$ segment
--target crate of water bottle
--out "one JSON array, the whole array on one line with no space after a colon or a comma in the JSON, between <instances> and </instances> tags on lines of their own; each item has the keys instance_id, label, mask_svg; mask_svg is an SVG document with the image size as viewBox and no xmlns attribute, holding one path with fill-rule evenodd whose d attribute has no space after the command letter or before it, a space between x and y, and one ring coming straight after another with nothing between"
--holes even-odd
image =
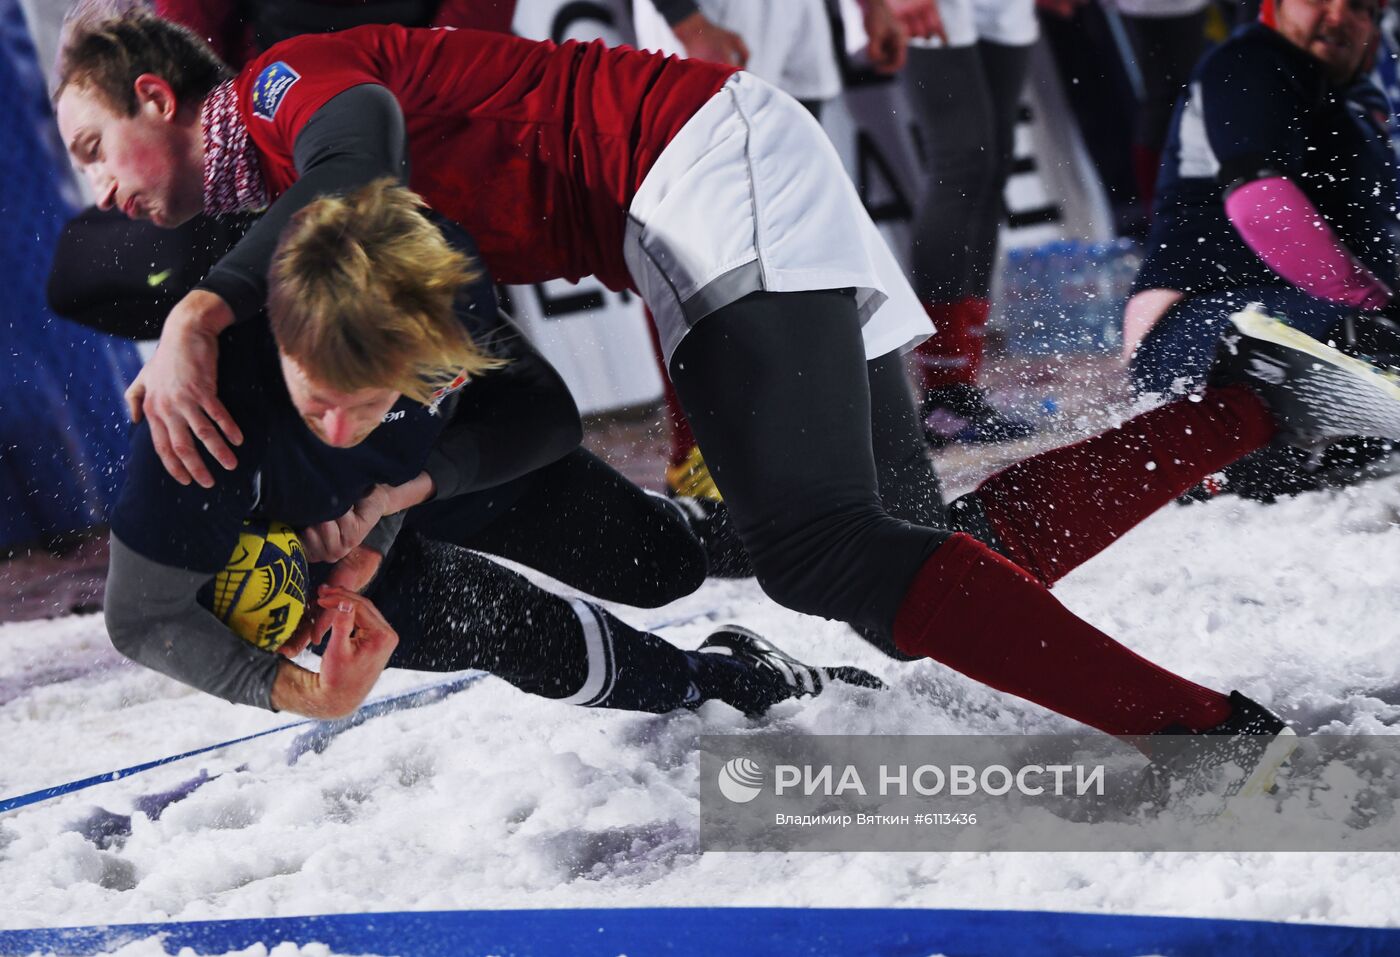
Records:
<instances>
[{"instance_id":1,"label":"crate of water bottle","mask_svg":"<svg viewBox=\"0 0 1400 957\"><path fill-rule=\"evenodd\" d=\"M1127 238L1107 242L1055 241L1035 248L1010 249L1005 259L995 325L1004 332L1009 353L1026 355L1113 352L1120 347L1123 308L1141 259L1137 245Z\"/></svg>"}]
</instances>

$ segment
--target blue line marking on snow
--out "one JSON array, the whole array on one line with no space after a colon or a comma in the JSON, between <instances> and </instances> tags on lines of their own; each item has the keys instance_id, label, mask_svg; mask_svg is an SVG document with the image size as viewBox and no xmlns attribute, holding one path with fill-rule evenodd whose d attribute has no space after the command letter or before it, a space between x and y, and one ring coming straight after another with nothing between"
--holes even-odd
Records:
<instances>
[{"instance_id":1,"label":"blue line marking on snow","mask_svg":"<svg viewBox=\"0 0 1400 957\"><path fill-rule=\"evenodd\" d=\"M670 957L796 957L800 955L946 955L950 957L1005 957L1022 954L1037 957L1217 957L1221 954L1268 954L1272 957L1391 957L1400 952L1400 929L1195 918L1024 911L754 908L620 908L611 909L409 912L0 931L0 953L50 953L67 957L95 954L159 935L168 954L187 947L199 954L223 954L262 944L270 949L283 942L326 945L335 953L393 954L402 957L468 957L491 954L608 957L665 953Z\"/></svg>"},{"instance_id":2,"label":"blue line marking on snow","mask_svg":"<svg viewBox=\"0 0 1400 957\"><path fill-rule=\"evenodd\" d=\"M299 727L314 725L313 729L298 738L298 742L306 740L305 746L289 755L288 762L293 763L306 750L322 750L331 738L374 717L435 702L468 686L485 677L485 673L472 673L422 688L378 700L365 705L351 717L339 721L319 722L313 719L302 719L252 734L139 764L5 799L0 801L0 813L31 805L108 782L115 781L181 760Z\"/></svg>"}]
</instances>

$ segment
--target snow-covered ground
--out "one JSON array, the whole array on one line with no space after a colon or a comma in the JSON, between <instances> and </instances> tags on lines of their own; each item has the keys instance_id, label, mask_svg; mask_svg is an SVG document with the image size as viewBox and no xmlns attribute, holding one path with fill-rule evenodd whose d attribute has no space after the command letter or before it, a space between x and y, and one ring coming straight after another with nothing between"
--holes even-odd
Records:
<instances>
[{"instance_id":1,"label":"snow-covered ground","mask_svg":"<svg viewBox=\"0 0 1400 957\"><path fill-rule=\"evenodd\" d=\"M744 621L810 661L861 663L892 685L884 694L840 687L813 701L787 703L756 724L723 705L662 717L577 709L530 698L493 679L433 705L372 720L288 767L290 731L0 816L0 928L409 909L688 905L996 907L1400 925L1400 860L1393 854L1142 853L698 854L696 740L701 733L969 733L1062 731L1070 724L1028 704L990 692L931 662L900 666L869 649L840 625L798 616L774 606L750 583L716 583L664 610L618 610L634 624L673 622L661 632L683 646L697 646L713 621ZM1266 507L1229 499L1167 509L1065 581L1056 592L1071 608L1161 663L1218 688L1237 688L1294 718L1305 732L1392 733L1400 724L1400 479ZM220 703L125 662L108 646L100 615L0 626L0 798L273 727L288 718ZM129 815L133 798L183 782L203 769L219 776L153 821L138 812L126 842L104 849L69 828L98 806ZM422 686L435 676L392 672L377 694Z\"/></svg>"}]
</instances>

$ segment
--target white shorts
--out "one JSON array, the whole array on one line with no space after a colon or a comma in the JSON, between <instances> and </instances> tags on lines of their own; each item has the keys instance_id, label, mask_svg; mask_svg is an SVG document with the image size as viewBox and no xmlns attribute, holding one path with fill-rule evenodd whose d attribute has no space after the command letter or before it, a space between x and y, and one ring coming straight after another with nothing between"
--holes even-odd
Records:
<instances>
[{"instance_id":1,"label":"white shorts","mask_svg":"<svg viewBox=\"0 0 1400 957\"><path fill-rule=\"evenodd\" d=\"M912 347L933 333L933 327L899 265L867 213L825 132L797 101L749 73L737 73L685 124L645 177L629 208L623 254L639 293L652 311L667 364L685 334L706 315L755 291L786 292L854 288L868 359Z\"/></svg>"},{"instance_id":2,"label":"white shorts","mask_svg":"<svg viewBox=\"0 0 1400 957\"><path fill-rule=\"evenodd\" d=\"M825 0L696 0L697 7L707 19L741 36L751 55L745 68L800 100L818 101L834 98L842 91L841 76ZM639 48L684 55L685 51L655 6L654 0L634 0L634 25Z\"/></svg>"},{"instance_id":3,"label":"white shorts","mask_svg":"<svg viewBox=\"0 0 1400 957\"><path fill-rule=\"evenodd\" d=\"M1035 12L1035 0L939 0L937 4L948 40L946 46L951 47L972 46L981 39L1005 45L1020 46L1032 44L1038 39L1039 30ZM916 39L910 42L920 46L943 46L940 42Z\"/></svg>"}]
</instances>

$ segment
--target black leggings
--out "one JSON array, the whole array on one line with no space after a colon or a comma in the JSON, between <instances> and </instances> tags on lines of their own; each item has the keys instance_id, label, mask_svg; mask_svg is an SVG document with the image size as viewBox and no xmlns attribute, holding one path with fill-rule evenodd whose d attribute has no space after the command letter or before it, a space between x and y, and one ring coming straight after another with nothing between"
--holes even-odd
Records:
<instances>
[{"instance_id":1,"label":"black leggings","mask_svg":"<svg viewBox=\"0 0 1400 957\"><path fill-rule=\"evenodd\" d=\"M464 548L405 531L391 549L377 578L366 592L400 636L388 667L441 673L480 668L526 692L576 705L658 713L697 706L710 699L722 700L749 714L766 708L765 689L753 666L719 653L681 650L659 637L632 627L593 603L561 598L533 584L522 576Z\"/></svg>"},{"instance_id":2,"label":"black leggings","mask_svg":"<svg viewBox=\"0 0 1400 957\"><path fill-rule=\"evenodd\" d=\"M400 642L389 662L391 668L430 671L486 670L531 693L562 699L582 687L588 663L579 618L566 600L540 589L522 576L464 548L431 540L415 530L402 531L366 593L399 635Z\"/></svg>"},{"instance_id":3,"label":"black leggings","mask_svg":"<svg viewBox=\"0 0 1400 957\"><path fill-rule=\"evenodd\" d=\"M648 494L582 448L559 461L498 489L427 504L411 510L404 525L428 538L495 555L539 571L574 588L601 599L641 607L658 607L697 590L706 577L706 556L682 514L662 498Z\"/></svg>"},{"instance_id":4,"label":"black leggings","mask_svg":"<svg viewBox=\"0 0 1400 957\"><path fill-rule=\"evenodd\" d=\"M876 465L879 496L885 510L895 517L920 525L943 527L948 520L938 478L929 459L928 448L900 354L890 353L869 362L866 369L870 395L872 449Z\"/></svg>"},{"instance_id":5,"label":"black leggings","mask_svg":"<svg viewBox=\"0 0 1400 957\"><path fill-rule=\"evenodd\" d=\"M912 227L911 276L916 293L926 302L951 303L967 297L988 297L999 232L1004 212L1003 189L1012 167L1015 124L1032 48L983 41L973 46L944 49L911 48L904 77L906 91L927 133L926 188Z\"/></svg>"},{"instance_id":6,"label":"black leggings","mask_svg":"<svg viewBox=\"0 0 1400 957\"><path fill-rule=\"evenodd\" d=\"M1176 102L1206 47L1205 28L1209 13L1205 9L1182 16L1154 17L1123 15L1122 19L1130 38L1143 80L1144 99L1136 116L1135 143L1155 153L1160 152L1165 144Z\"/></svg>"},{"instance_id":7,"label":"black leggings","mask_svg":"<svg viewBox=\"0 0 1400 957\"><path fill-rule=\"evenodd\" d=\"M630 625L589 601L562 598L475 552L482 551L527 565L591 595L637 605L658 606L695 590L705 577L705 557L682 512L665 500L644 492L586 451L579 451L510 485L414 508L367 593L400 636L389 667L442 672L476 669L488 670L526 692L581 705L658 713L720 699L747 713L764 710L767 692L752 666L721 654L683 650Z\"/></svg>"},{"instance_id":8,"label":"black leggings","mask_svg":"<svg viewBox=\"0 0 1400 957\"><path fill-rule=\"evenodd\" d=\"M888 633L909 585L926 558L952 533L893 519L883 506L873 447L870 383L854 297L841 291L753 294L708 315L683 339L671 362L672 379L763 589L779 603L796 610ZM926 472L930 488L924 498L907 492L911 508L932 512L938 493L925 459L903 461L905 479ZM909 429L895 416L881 423L884 456L901 447Z\"/></svg>"}]
</instances>

